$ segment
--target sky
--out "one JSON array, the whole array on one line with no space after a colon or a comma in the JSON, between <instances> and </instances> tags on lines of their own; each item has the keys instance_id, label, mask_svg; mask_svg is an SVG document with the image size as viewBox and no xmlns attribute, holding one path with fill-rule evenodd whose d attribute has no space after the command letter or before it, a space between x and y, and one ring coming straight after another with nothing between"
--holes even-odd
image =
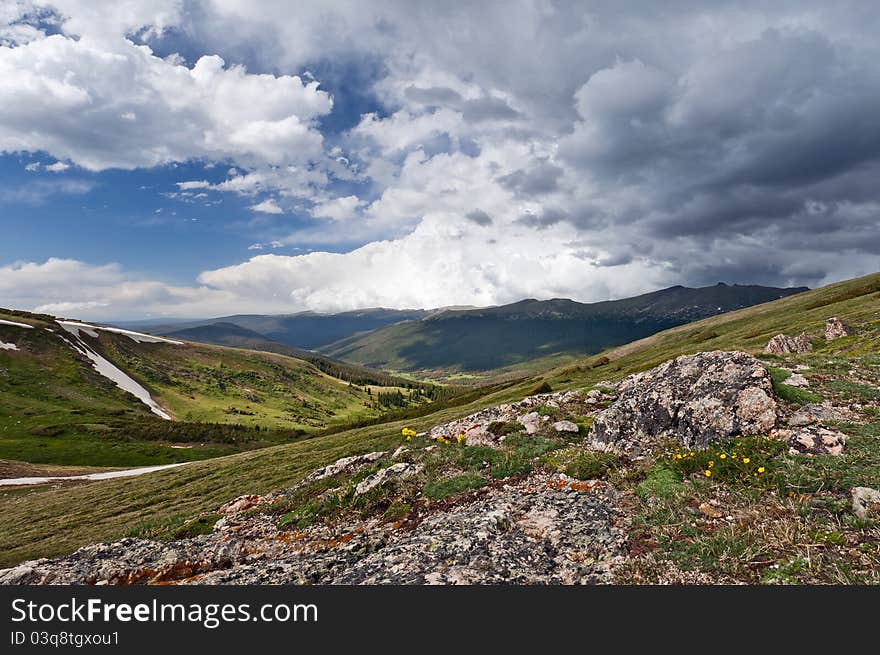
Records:
<instances>
[{"instance_id":1,"label":"sky","mask_svg":"<svg viewBox=\"0 0 880 655\"><path fill-rule=\"evenodd\" d=\"M409 308L501 304L528 298L565 297L584 302L624 297L669 286L731 283L813 287L880 270L880 13L873 2L634 0L560 2L523 0L472 2L220 0L0 0L0 305L95 320L346 310L368 307Z\"/></svg>"}]
</instances>

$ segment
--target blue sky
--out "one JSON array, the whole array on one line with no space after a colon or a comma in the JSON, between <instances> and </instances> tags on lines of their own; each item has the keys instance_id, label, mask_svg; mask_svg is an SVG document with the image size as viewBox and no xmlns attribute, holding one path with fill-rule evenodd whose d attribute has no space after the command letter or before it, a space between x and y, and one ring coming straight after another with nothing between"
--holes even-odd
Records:
<instances>
[{"instance_id":1,"label":"blue sky","mask_svg":"<svg viewBox=\"0 0 880 655\"><path fill-rule=\"evenodd\" d=\"M748 283L815 286L876 271L880 256L878 173L880 169L879 15L867 0L832 9L821 2L751 2L617 3L514 0L482 3L300 2L295 9L274 0L133 0L124 3L77 0L16 0L0 8L0 304L97 320L251 312L334 311L373 306L402 308L500 304L528 297L591 301L628 296L675 284Z\"/></svg>"}]
</instances>

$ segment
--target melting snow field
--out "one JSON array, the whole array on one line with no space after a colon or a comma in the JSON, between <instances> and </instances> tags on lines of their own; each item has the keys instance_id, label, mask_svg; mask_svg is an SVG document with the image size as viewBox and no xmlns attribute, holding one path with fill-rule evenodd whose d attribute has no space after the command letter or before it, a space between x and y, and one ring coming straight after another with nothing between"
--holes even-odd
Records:
<instances>
[{"instance_id":1,"label":"melting snow field","mask_svg":"<svg viewBox=\"0 0 880 655\"><path fill-rule=\"evenodd\" d=\"M57 321L65 330L73 336L75 342L68 341L72 348L92 361L93 368L99 373L112 381L120 388L132 394L151 409L153 413L167 420L171 420L171 416L160 407L153 399L147 390L121 370L90 348L80 337L80 329L91 336L97 336L94 326L78 323Z\"/></svg>"},{"instance_id":2,"label":"melting snow field","mask_svg":"<svg viewBox=\"0 0 880 655\"><path fill-rule=\"evenodd\" d=\"M7 343L0 341L0 350L18 350L18 348L15 344L11 343Z\"/></svg>"},{"instance_id":3,"label":"melting snow field","mask_svg":"<svg viewBox=\"0 0 880 655\"><path fill-rule=\"evenodd\" d=\"M75 328L84 332L92 337L98 337L97 331L103 331L122 335L126 336L139 343L166 343L174 345L183 345L183 342L155 336L112 327L97 326L71 321L58 321L66 330L71 331L70 328Z\"/></svg>"},{"instance_id":4,"label":"melting snow field","mask_svg":"<svg viewBox=\"0 0 880 655\"><path fill-rule=\"evenodd\" d=\"M18 327L22 328L33 329L32 325L5 320L0 319L0 325L6 325Z\"/></svg>"},{"instance_id":5,"label":"melting snow field","mask_svg":"<svg viewBox=\"0 0 880 655\"><path fill-rule=\"evenodd\" d=\"M184 465L186 462L172 464L138 468L117 471L69 476L41 477L24 477L18 478L0 479L0 486L16 486L42 484L50 482L74 480L84 480L93 481L135 476Z\"/></svg>"}]
</instances>

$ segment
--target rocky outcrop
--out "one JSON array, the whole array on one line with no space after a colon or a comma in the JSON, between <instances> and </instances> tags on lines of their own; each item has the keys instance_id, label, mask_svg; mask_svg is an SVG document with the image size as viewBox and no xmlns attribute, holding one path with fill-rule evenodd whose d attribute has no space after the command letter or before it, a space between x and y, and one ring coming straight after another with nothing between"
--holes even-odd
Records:
<instances>
[{"instance_id":1,"label":"rocky outcrop","mask_svg":"<svg viewBox=\"0 0 880 655\"><path fill-rule=\"evenodd\" d=\"M806 334L802 333L794 338L781 333L770 339L764 350L764 353L781 355L782 354L801 354L811 351L812 346Z\"/></svg>"},{"instance_id":2,"label":"rocky outcrop","mask_svg":"<svg viewBox=\"0 0 880 655\"><path fill-rule=\"evenodd\" d=\"M660 440L674 439L686 447L700 448L714 442L729 440L738 435L763 434L775 427L777 420L777 407L769 373L763 364L752 356L742 352L713 351L677 357L648 371L628 377L618 387L619 396L613 404L597 416L589 433L595 446L622 453L637 456Z\"/></svg>"},{"instance_id":3,"label":"rocky outcrop","mask_svg":"<svg viewBox=\"0 0 880 655\"><path fill-rule=\"evenodd\" d=\"M414 476L423 470L423 466L405 462L399 462L385 468L381 469L375 473L370 475L356 485L355 491L355 495L361 495L375 488L383 485L393 480L403 479Z\"/></svg>"},{"instance_id":4,"label":"rocky outcrop","mask_svg":"<svg viewBox=\"0 0 880 655\"><path fill-rule=\"evenodd\" d=\"M837 456L843 454L847 436L839 431L816 424L812 424L801 427L789 428L782 428L771 431L770 436L787 442L789 446L789 454L797 455L820 456L828 455Z\"/></svg>"},{"instance_id":5,"label":"rocky outcrop","mask_svg":"<svg viewBox=\"0 0 880 655\"><path fill-rule=\"evenodd\" d=\"M851 336L855 332L843 321L837 317L831 317L826 320L825 329L825 337L826 341L831 341L842 337Z\"/></svg>"},{"instance_id":6,"label":"rocky outcrop","mask_svg":"<svg viewBox=\"0 0 880 655\"><path fill-rule=\"evenodd\" d=\"M161 582L203 584L585 584L610 582L612 567L626 556L626 524L614 490L605 483L585 483L557 474L534 474L517 482L488 490L478 497L428 515L416 525L408 526L375 519L331 526L322 523L299 531L279 530L270 516L244 513L229 516L222 527L209 534L170 543L136 539L85 547L66 557L31 561L0 572L0 584L139 584Z\"/></svg>"},{"instance_id":7,"label":"rocky outcrop","mask_svg":"<svg viewBox=\"0 0 880 655\"><path fill-rule=\"evenodd\" d=\"M857 420L857 414L847 407L834 405L829 401L821 403L813 403L802 406L789 418L788 423L789 427L801 427L816 423L822 424L828 422L851 422Z\"/></svg>"},{"instance_id":8,"label":"rocky outcrop","mask_svg":"<svg viewBox=\"0 0 880 655\"><path fill-rule=\"evenodd\" d=\"M492 424L519 423L526 434L535 434L549 421L549 417L542 415L532 410L541 406L558 408L580 403L587 409L613 397L595 389L585 394L576 390L534 395L517 402L491 407L454 421L433 427L428 434L431 439L442 437L452 440L463 434L467 445L496 446L504 439L504 434L494 434L490 429Z\"/></svg>"}]
</instances>

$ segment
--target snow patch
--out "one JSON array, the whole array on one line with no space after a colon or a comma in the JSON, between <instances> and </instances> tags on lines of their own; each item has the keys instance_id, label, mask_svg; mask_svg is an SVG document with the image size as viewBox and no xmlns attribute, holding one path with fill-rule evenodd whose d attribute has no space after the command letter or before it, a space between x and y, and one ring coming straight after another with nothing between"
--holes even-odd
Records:
<instances>
[{"instance_id":1,"label":"snow patch","mask_svg":"<svg viewBox=\"0 0 880 655\"><path fill-rule=\"evenodd\" d=\"M33 329L34 326L22 323L16 322L0 319L0 325L6 325L18 327L22 328Z\"/></svg>"},{"instance_id":2,"label":"snow patch","mask_svg":"<svg viewBox=\"0 0 880 655\"><path fill-rule=\"evenodd\" d=\"M171 416L160 407L153 399L147 390L121 370L100 355L91 348L81 339L79 332L84 324L79 324L58 321L61 326L73 336L73 342L63 338L74 350L91 360L94 369L100 374L114 382L118 387L132 394L148 406L153 413L166 420L171 420Z\"/></svg>"},{"instance_id":3,"label":"snow patch","mask_svg":"<svg viewBox=\"0 0 880 655\"><path fill-rule=\"evenodd\" d=\"M139 343L165 343L175 345L183 345L185 342L145 334L113 327L97 326L83 323L68 321L57 321L60 325L70 332L72 327L85 332L90 336L97 338L98 336L97 331L109 332L126 336Z\"/></svg>"},{"instance_id":4,"label":"snow patch","mask_svg":"<svg viewBox=\"0 0 880 655\"><path fill-rule=\"evenodd\" d=\"M16 351L19 350L17 346L15 344L11 343L5 343L1 341L0 342L0 350L12 350Z\"/></svg>"},{"instance_id":5,"label":"snow patch","mask_svg":"<svg viewBox=\"0 0 880 655\"><path fill-rule=\"evenodd\" d=\"M24 477L18 478L0 479L0 486L13 486L41 484L51 482L73 480L83 480L94 481L136 476L148 473L180 466L189 462L170 464L99 473L69 476L41 477Z\"/></svg>"}]
</instances>

